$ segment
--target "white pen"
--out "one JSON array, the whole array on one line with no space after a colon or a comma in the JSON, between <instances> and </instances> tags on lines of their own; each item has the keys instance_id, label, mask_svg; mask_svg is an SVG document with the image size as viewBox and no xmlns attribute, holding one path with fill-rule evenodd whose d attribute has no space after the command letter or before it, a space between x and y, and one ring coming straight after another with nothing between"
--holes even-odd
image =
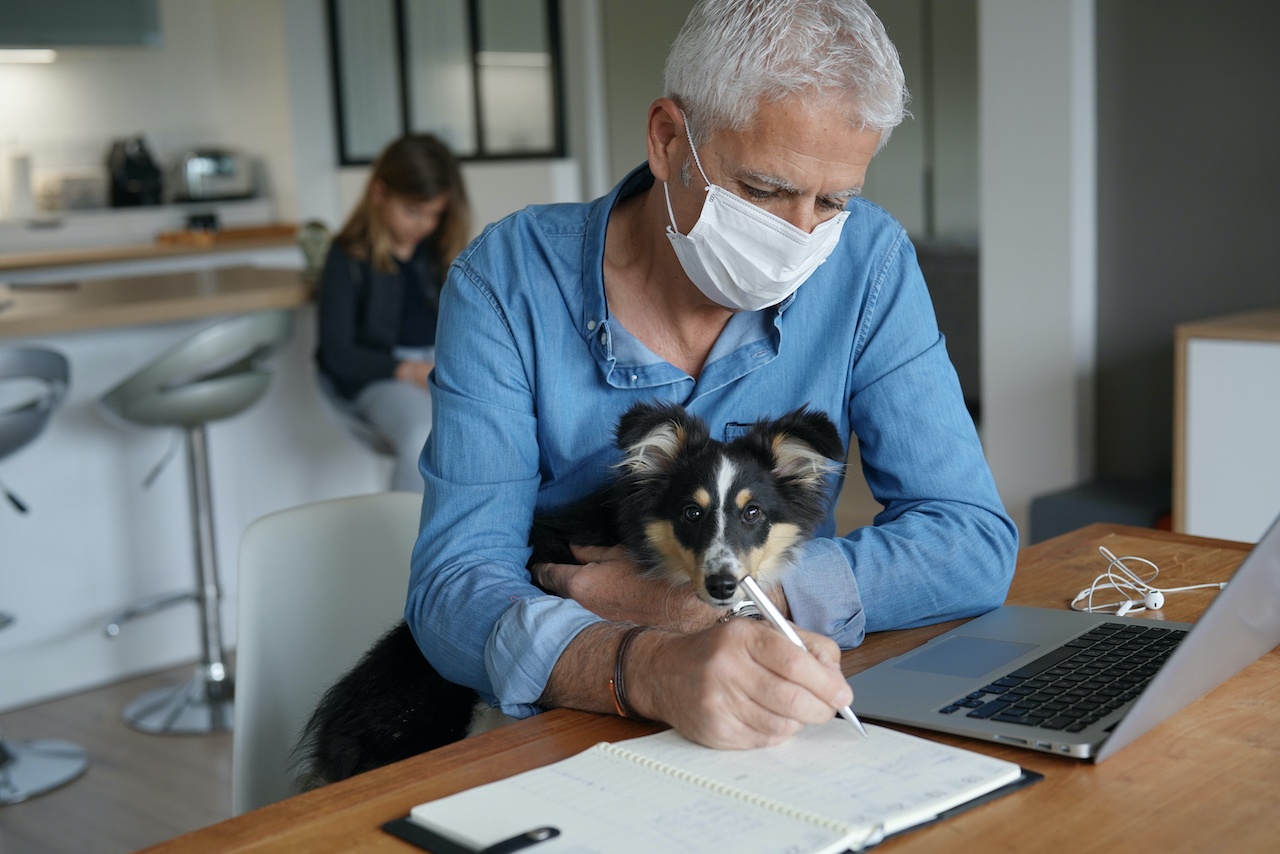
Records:
<instances>
[{"instance_id":1,"label":"white pen","mask_svg":"<svg viewBox=\"0 0 1280 854\"><path fill-rule=\"evenodd\" d=\"M754 578L748 575L743 578L741 583L747 594L766 618L794 644L807 651L807 646L757 584ZM868 737L868 732L848 705L838 709L839 715L852 724L864 738Z\"/></svg>"}]
</instances>

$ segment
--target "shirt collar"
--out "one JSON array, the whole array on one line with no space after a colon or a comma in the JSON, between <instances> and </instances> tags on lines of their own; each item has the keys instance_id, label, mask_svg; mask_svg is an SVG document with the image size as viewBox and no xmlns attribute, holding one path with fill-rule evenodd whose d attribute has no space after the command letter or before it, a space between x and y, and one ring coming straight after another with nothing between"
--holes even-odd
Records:
<instances>
[{"instance_id":1,"label":"shirt collar","mask_svg":"<svg viewBox=\"0 0 1280 854\"><path fill-rule=\"evenodd\" d=\"M604 288L603 267L606 232L610 215L620 201L650 188L655 179L646 162L632 170L607 194L594 203L588 216L585 246L583 313L579 323L579 331L595 354L609 383L621 389L663 385L690 380L687 375L665 362L645 357L647 350L624 329L610 322ZM713 350L707 366L734 351L745 354L750 350L752 355L739 365L739 359L724 360L717 370L726 372L725 381L735 378L776 357L778 326L782 314L794 301L796 294L792 293L777 306L733 318ZM764 349L743 346L753 340L767 340L770 344ZM776 329L771 335L769 326Z\"/></svg>"}]
</instances>

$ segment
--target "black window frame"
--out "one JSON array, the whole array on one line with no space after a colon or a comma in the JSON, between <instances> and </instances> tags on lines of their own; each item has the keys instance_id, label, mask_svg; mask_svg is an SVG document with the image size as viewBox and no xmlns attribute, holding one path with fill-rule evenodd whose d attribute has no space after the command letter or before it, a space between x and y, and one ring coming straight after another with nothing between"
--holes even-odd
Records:
<instances>
[{"instance_id":1,"label":"black window frame","mask_svg":"<svg viewBox=\"0 0 1280 854\"><path fill-rule=\"evenodd\" d=\"M565 112L559 0L542 0L546 15L548 47L551 59L552 102L554 113L551 123L553 142L551 148L500 152L486 151L480 74L481 30L480 5L484 0L466 0L470 39L468 49L471 60L471 93L476 151L471 153L456 152L459 161L512 161L536 159L556 159L565 157ZM326 0L331 79L335 115L334 128L340 166L365 166L372 162L372 157L351 154L347 143L346 132L338 4L342 0ZM395 32L393 40L396 50L395 65L399 87L399 131L385 142L411 131L410 113L412 98L408 58L410 50L406 25L405 0L388 0L392 5Z\"/></svg>"}]
</instances>

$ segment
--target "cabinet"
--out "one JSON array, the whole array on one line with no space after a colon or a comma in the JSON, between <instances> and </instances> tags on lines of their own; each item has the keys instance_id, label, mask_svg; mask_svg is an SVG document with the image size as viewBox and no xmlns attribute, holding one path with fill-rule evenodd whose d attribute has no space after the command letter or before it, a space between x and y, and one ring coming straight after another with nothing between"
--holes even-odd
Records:
<instances>
[{"instance_id":1,"label":"cabinet","mask_svg":"<svg viewBox=\"0 0 1280 854\"><path fill-rule=\"evenodd\" d=\"M0 43L5 46L55 48L71 46L154 46L160 44L162 35L158 0L49 0L39 3L4 3L4 16L0 21Z\"/></svg>"},{"instance_id":2,"label":"cabinet","mask_svg":"<svg viewBox=\"0 0 1280 854\"><path fill-rule=\"evenodd\" d=\"M1280 511L1280 307L1177 325L1175 333L1174 530L1197 535L1256 543Z\"/></svg>"}]
</instances>

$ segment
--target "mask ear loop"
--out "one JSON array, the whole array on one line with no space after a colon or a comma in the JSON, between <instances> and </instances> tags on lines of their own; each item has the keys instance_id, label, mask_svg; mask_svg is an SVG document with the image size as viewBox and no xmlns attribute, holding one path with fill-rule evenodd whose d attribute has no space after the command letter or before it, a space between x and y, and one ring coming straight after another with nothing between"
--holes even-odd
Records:
<instances>
[{"instance_id":1,"label":"mask ear loop","mask_svg":"<svg viewBox=\"0 0 1280 854\"><path fill-rule=\"evenodd\" d=\"M712 186L701 164L691 133L686 113L681 109L682 121L695 163L706 184L705 192L709 192ZM664 194L669 217L669 231L679 234L670 199L668 184L664 180Z\"/></svg>"},{"instance_id":2,"label":"mask ear loop","mask_svg":"<svg viewBox=\"0 0 1280 854\"><path fill-rule=\"evenodd\" d=\"M681 109L681 114L687 139L688 139L695 162L703 178L708 190L710 189L711 183L702 166L695 146L686 114Z\"/></svg>"}]
</instances>

